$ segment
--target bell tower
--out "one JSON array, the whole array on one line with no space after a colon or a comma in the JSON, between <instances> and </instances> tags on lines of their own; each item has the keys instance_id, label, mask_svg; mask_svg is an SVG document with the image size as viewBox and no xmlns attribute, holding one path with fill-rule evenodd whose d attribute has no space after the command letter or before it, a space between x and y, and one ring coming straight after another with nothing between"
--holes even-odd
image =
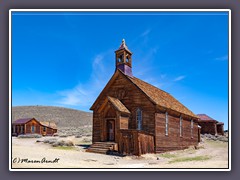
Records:
<instances>
[{"instance_id":1,"label":"bell tower","mask_svg":"<svg viewBox=\"0 0 240 180\"><path fill-rule=\"evenodd\" d=\"M133 76L132 73L132 53L128 48L125 43L125 40L123 39L121 44L118 50L115 51L116 63L116 67L115 72L118 68L119 69L125 74L129 76Z\"/></svg>"}]
</instances>

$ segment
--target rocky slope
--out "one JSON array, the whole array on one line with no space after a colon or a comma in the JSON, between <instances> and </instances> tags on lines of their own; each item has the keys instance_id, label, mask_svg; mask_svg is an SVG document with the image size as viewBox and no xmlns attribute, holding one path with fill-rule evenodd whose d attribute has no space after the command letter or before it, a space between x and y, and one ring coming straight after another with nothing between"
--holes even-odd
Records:
<instances>
[{"instance_id":1,"label":"rocky slope","mask_svg":"<svg viewBox=\"0 0 240 180\"><path fill-rule=\"evenodd\" d=\"M87 127L92 125L92 113L78 110L60 107L48 106L16 106L12 108L12 121L14 121L21 118L26 118L33 117L40 121L52 121L56 123L59 128L82 127Z\"/></svg>"}]
</instances>

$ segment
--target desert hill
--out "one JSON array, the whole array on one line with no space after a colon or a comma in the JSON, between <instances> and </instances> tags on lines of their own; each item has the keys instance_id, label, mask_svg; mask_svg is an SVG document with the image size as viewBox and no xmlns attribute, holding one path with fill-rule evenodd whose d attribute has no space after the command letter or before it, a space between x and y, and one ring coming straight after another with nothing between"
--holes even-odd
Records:
<instances>
[{"instance_id":1,"label":"desert hill","mask_svg":"<svg viewBox=\"0 0 240 180\"><path fill-rule=\"evenodd\" d=\"M75 127L86 126L92 125L92 113L73 109L60 107L50 106L14 106L16 107L12 107L12 121L14 121L21 118L28 118L33 117L40 121L52 121L56 123L59 128L71 127Z\"/></svg>"}]
</instances>

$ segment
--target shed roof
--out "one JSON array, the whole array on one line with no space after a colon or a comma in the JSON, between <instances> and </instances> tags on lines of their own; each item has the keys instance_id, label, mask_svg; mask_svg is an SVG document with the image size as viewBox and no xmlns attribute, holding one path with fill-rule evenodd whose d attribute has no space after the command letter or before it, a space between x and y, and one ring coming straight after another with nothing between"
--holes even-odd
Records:
<instances>
[{"instance_id":1,"label":"shed roof","mask_svg":"<svg viewBox=\"0 0 240 180\"><path fill-rule=\"evenodd\" d=\"M44 126L49 127L55 129L57 129L57 124L56 126L55 122L44 121L40 121L40 123Z\"/></svg>"},{"instance_id":2,"label":"shed roof","mask_svg":"<svg viewBox=\"0 0 240 180\"><path fill-rule=\"evenodd\" d=\"M209 122L218 123L218 121L205 114L197 114L197 115L199 118L198 122L200 123Z\"/></svg>"},{"instance_id":3,"label":"shed roof","mask_svg":"<svg viewBox=\"0 0 240 180\"><path fill-rule=\"evenodd\" d=\"M215 120L209 116L205 114L197 114L197 115L200 119L201 120Z\"/></svg>"}]
</instances>

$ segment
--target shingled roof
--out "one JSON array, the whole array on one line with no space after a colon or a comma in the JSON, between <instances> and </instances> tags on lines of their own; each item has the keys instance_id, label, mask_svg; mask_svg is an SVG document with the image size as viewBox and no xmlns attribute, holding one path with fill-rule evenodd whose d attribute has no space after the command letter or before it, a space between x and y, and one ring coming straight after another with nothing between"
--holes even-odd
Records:
<instances>
[{"instance_id":1,"label":"shingled roof","mask_svg":"<svg viewBox=\"0 0 240 180\"><path fill-rule=\"evenodd\" d=\"M116 109L121 112L130 113L130 112L122 103L119 99L108 96L109 101L113 104Z\"/></svg>"},{"instance_id":2,"label":"shingled roof","mask_svg":"<svg viewBox=\"0 0 240 180\"><path fill-rule=\"evenodd\" d=\"M197 114L197 115L199 118L199 120L197 121L202 122L213 122L218 123L218 121L205 114Z\"/></svg>"},{"instance_id":3,"label":"shingled roof","mask_svg":"<svg viewBox=\"0 0 240 180\"><path fill-rule=\"evenodd\" d=\"M23 118L21 119L17 119L17 120L12 123L14 124L24 124L33 119L35 118Z\"/></svg>"},{"instance_id":4,"label":"shingled roof","mask_svg":"<svg viewBox=\"0 0 240 180\"><path fill-rule=\"evenodd\" d=\"M209 116L205 114L197 114L197 115L200 119L201 120L215 120Z\"/></svg>"},{"instance_id":5,"label":"shingled roof","mask_svg":"<svg viewBox=\"0 0 240 180\"><path fill-rule=\"evenodd\" d=\"M152 85L137 78L128 76L123 73L122 74L124 75L130 80L147 95L152 102L158 105L184 114L187 115L198 118L197 117L192 111L191 111L182 104L171 95L168 93Z\"/></svg>"},{"instance_id":6,"label":"shingled roof","mask_svg":"<svg viewBox=\"0 0 240 180\"><path fill-rule=\"evenodd\" d=\"M177 100L171 95L168 93L152 85L137 78L133 76L129 76L125 74L119 69L118 68L110 80L107 84L104 89L100 94L93 104L90 109L93 110L96 106L99 99L107 90L116 78L120 73L124 76L138 88L155 104L161 107L162 107L181 113L195 118L199 118L195 114Z\"/></svg>"},{"instance_id":7,"label":"shingled roof","mask_svg":"<svg viewBox=\"0 0 240 180\"><path fill-rule=\"evenodd\" d=\"M44 126L49 127L55 129L57 129L57 124L56 126L55 122L44 121L40 121L40 123Z\"/></svg>"}]
</instances>

